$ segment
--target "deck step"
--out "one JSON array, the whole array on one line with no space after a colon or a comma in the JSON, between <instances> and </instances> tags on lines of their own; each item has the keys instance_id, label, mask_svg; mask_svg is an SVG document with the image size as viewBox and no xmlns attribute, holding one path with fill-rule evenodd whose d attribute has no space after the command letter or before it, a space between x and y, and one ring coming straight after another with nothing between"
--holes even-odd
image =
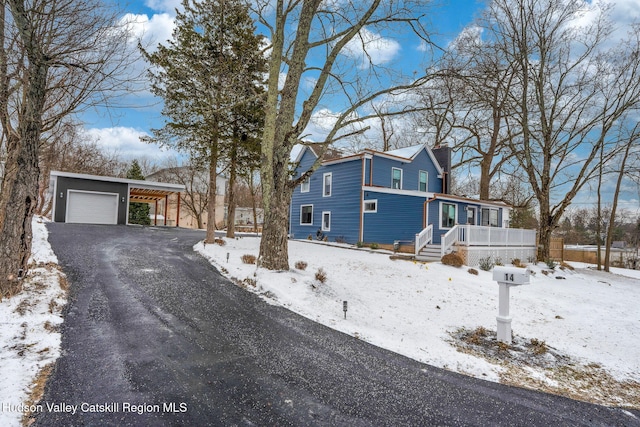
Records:
<instances>
[{"instance_id":1,"label":"deck step","mask_svg":"<svg viewBox=\"0 0 640 427\"><path fill-rule=\"evenodd\" d=\"M416 257L417 260L424 261L440 261L441 257L441 249L440 245L427 245L421 249L419 253Z\"/></svg>"}]
</instances>

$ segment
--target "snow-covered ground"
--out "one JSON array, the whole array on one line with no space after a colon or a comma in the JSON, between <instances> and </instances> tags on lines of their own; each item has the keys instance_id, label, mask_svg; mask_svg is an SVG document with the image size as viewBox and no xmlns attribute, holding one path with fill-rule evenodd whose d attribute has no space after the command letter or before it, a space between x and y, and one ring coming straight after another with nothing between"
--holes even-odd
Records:
<instances>
[{"instance_id":1,"label":"snow-covered ground","mask_svg":"<svg viewBox=\"0 0 640 427\"><path fill-rule=\"evenodd\" d=\"M318 322L376 345L432 365L490 380L506 382L503 376L509 372L513 383L512 366L459 350L452 335L462 328L470 331L482 327L495 332L498 307L498 284L492 280L492 273L479 270L478 275L470 274L467 267L456 268L438 263L421 263L394 259L382 251L361 250L307 241L289 241L291 271L271 272L242 262L243 254L258 256L259 238L246 237L237 239L225 239L225 245L199 243L194 247L226 275L262 296L267 302L280 305ZM640 273L635 271L617 270L612 273L597 272L582 264L574 270L557 268L553 271L544 263L527 267L533 272L530 285L511 287L510 311L514 336L541 341L552 352L570 357L569 366L586 366L586 370L598 370L599 375L584 371L574 374L577 383L588 374L592 383L601 383L602 373L637 393L640 388L640 347L636 338L640 335ZM567 381L565 376L558 380L547 367L525 366L518 375L528 375L515 383L590 400L595 392L610 395L597 402L635 406L637 402L615 394L616 387L594 391L594 386L558 384ZM314 278L318 269L323 269L327 278L324 284ZM298 260L309 264L304 271L293 267ZM348 309L345 320L343 309L344 300Z\"/></svg>"},{"instance_id":2,"label":"snow-covered ground","mask_svg":"<svg viewBox=\"0 0 640 427\"><path fill-rule=\"evenodd\" d=\"M30 262L33 266L23 282L23 292L11 298L0 301L0 426L19 426L26 406L29 401L35 379L39 372L59 358L61 336L58 330L63 320L61 312L66 302L66 292L61 289L61 274L57 268L57 260L47 240L48 234L42 218L33 218L33 244Z\"/></svg>"},{"instance_id":3,"label":"snow-covered ground","mask_svg":"<svg viewBox=\"0 0 640 427\"><path fill-rule=\"evenodd\" d=\"M304 241L291 241L289 250L292 269L287 272L270 272L242 262L243 254L258 255L259 240L253 236L227 241L224 246L198 243L195 247L225 274L260 295L270 304L278 304L330 327L423 362L493 381L514 382L513 366L488 359L477 353L461 352L452 335L463 328L470 331L482 327L495 331L499 288L489 272L479 271L477 276L469 273L467 267L455 268L436 263L419 263L389 259L389 253L354 249ZM511 311L513 331L519 338L543 340L552 352L570 356L574 377L554 377L548 368L528 365L515 374L515 383L605 403L637 407L640 388L640 348L637 344L640 328L640 271L614 270L612 274L594 271L584 264L574 264L576 271L558 269L550 273L544 264L529 267L534 273L530 285L511 288ZM60 328L63 308L66 303L65 280L55 264L57 260L47 241L47 231L41 218L34 218L33 266L24 282L24 292L0 303L0 426L18 426L38 373L54 362L60 353ZM622 386L600 387L603 375L594 375L592 368L605 372ZM321 267L326 273L326 283L321 283L314 277ZM308 264L305 270L293 268L298 260ZM349 303L346 319L343 310L343 301ZM586 384L579 385L557 384L563 381Z\"/></svg>"}]
</instances>

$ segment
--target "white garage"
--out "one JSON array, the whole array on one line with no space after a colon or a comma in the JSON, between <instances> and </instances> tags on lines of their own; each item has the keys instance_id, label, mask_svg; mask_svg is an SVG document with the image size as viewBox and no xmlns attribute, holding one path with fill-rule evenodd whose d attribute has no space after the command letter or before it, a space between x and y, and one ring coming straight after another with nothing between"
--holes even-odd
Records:
<instances>
[{"instance_id":1,"label":"white garage","mask_svg":"<svg viewBox=\"0 0 640 427\"><path fill-rule=\"evenodd\" d=\"M74 190L68 190L66 223L112 224L117 224L118 220L118 199L119 195L116 193L94 192Z\"/></svg>"}]
</instances>

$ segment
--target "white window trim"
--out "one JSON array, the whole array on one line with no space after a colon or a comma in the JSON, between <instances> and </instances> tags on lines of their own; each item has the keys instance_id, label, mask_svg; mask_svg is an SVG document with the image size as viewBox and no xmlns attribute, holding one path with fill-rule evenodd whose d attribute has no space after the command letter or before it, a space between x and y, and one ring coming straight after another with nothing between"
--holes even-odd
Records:
<instances>
[{"instance_id":1,"label":"white window trim","mask_svg":"<svg viewBox=\"0 0 640 427\"><path fill-rule=\"evenodd\" d=\"M322 214L322 219L321 230L324 231L330 231L331 229L331 212L329 211L323 211ZM325 215L328 215L329 217L329 225L327 228L325 225Z\"/></svg>"},{"instance_id":2,"label":"white window trim","mask_svg":"<svg viewBox=\"0 0 640 427\"><path fill-rule=\"evenodd\" d=\"M443 205L445 204L454 206L454 227L457 223L458 209L458 205L455 203L442 201L441 203L440 201L439 214L439 227L441 230L454 228L452 227L447 227L443 226Z\"/></svg>"},{"instance_id":3,"label":"white window trim","mask_svg":"<svg viewBox=\"0 0 640 427\"><path fill-rule=\"evenodd\" d=\"M368 199L363 201L363 212L366 213L377 213L378 201L377 199ZM367 210L366 207L366 205L369 201L369 203L374 202L375 204L375 209L371 210Z\"/></svg>"},{"instance_id":4,"label":"white window trim","mask_svg":"<svg viewBox=\"0 0 640 427\"><path fill-rule=\"evenodd\" d=\"M308 178L302 182L300 188L301 193L306 193L310 192L310 177L306 177Z\"/></svg>"},{"instance_id":5,"label":"white window trim","mask_svg":"<svg viewBox=\"0 0 640 427\"><path fill-rule=\"evenodd\" d=\"M482 207L480 210L480 225L483 226L496 227L500 227L499 220L499 208L491 207ZM489 216L487 224L485 226L483 221L484 217L483 212L482 211L486 210L490 211L489 212ZM491 212L495 212L496 224L494 225L491 224Z\"/></svg>"},{"instance_id":6,"label":"white window trim","mask_svg":"<svg viewBox=\"0 0 640 427\"><path fill-rule=\"evenodd\" d=\"M393 187L394 177L394 172L395 170L399 170L400 172L400 185L398 189L403 189L403 169L395 167L392 167L391 186L392 189L396 189Z\"/></svg>"},{"instance_id":7,"label":"white window trim","mask_svg":"<svg viewBox=\"0 0 640 427\"><path fill-rule=\"evenodd\" d=\"M417 186L418 191L422 191L420 188L421 181L420 180L420 176L423 172L426 176L425 188L424 192L428 192L429 175L428 171L423 170L419 170L418 177L418 188Z\"/></svg>"},{"instance_id":8,"label":"white window trim","mask_svg":"<svg viewBox=\"0 0 640 427\"><path fill-rule=\"evenodd\" d=\"M313 215L314 205L312 204L305 204L300 206L300 225L305 226L312 226L313 224ZM303 208L305 207L311 207L311 222L309 223L304 223L302 222L303 214Z\"/></svg>"},{"instance_id":9,"label":"white window trim","mask_svg":"<svg viewBox=\"0 0 640 427\"><path fill-rule=\"evenodd\" d=\"M332 191L332 172L328 172L323 174L322 189L322 193L323 197L331 197ZM326 179L327 175L329 178L329 194L326 194Z\"/></svg>"},{"instance_id":10,"label":"white window trim","mask_svg":"<svg viewBox=\"0 0 640 427\"><path fill-rule=\"evenodd\" d=\"M468 212L471 211L473 211L474 212L473 217L474 221L473 224L469 224L471 225L477 225L478 219L478 208L474 206L468 206L466 207L467 215L467 225L468 223L469 216Z\"/></svg>"}]
</instances>

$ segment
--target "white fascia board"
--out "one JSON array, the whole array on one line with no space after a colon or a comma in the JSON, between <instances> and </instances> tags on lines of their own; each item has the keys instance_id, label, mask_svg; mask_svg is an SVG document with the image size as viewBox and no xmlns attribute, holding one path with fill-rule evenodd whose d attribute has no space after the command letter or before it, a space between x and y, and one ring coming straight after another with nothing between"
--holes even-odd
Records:
<instances>
[{"instance_id":1,"label":"white fascia board","mask_svg":"<svg viewBox=\"0 0 640 427\"><path fill-rule=\"evenodd\" d=\"M435 194L431 192L426 192L414 190L407 190L386 188L382 187L362 186L362 191L374 192L388 194L402 195L418 197L429 198L434 198Z\"/></svg>"},{"instance_id":2,"label":"white fascia board","mask_svg":"<svg viewBox=\"0 0 640 427\"><path fill-rule=\"evenodd\" d=\"M50 175L52 176L72 178L89 180L120 183L129 184L133 187L154 190L160 190L177 192L185 190L185 186L181 184L165 183L151 181L127 179L114 177L103 176L55 171L51 171Z\"/></svg>"}]
</instances>

